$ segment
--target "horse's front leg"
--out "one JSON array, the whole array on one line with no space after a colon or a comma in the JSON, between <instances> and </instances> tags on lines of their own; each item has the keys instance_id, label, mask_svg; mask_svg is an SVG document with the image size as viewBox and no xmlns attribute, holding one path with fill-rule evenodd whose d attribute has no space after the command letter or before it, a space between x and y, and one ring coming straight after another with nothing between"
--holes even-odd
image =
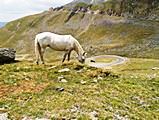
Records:
<instances>
[{"instance_id":1,"label":"horse's front leg","mask_svg":"<svg viewBox=\"0 0 159 120\"><path fill-rule=\"evenodd\" d=\"M68 54L68 53L67 51L64 55L62 62L62 64L65 60Z\"/></svg>"},{"instance_id":2,"label":"horse's front leg","mask_svg":"<svg viewBox=\"0 0 159 120\"><path fill-rule=\"evenodd\" d=\"M69 50L68 55L68 61L70 61L70 57L72 50L73 49Z\"/></svg>"}]
</instances>

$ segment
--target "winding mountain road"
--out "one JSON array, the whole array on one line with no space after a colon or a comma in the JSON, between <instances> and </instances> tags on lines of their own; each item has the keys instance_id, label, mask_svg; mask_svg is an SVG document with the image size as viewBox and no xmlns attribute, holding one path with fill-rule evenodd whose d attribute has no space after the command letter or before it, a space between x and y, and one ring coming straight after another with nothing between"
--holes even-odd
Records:
<instances>
[{"instance_id":1,"label":"winding mountain road","mask_svg":"<svg viewBox=\"0 0 159 120\"><path fill-rule=\"evenodd\" d=\"M125 63L127 60L127 58L119 56L113 55L100 55L102 56L97 56L91 57L86 59L86 64L93 67L100 68L112 67L113 66ZM116 60L113 60L113 61L109 63L101 62L96 62L96 59L107 59L110 58L108 59L112 58ZM95 62L90 62L93 60Z\"/></svg>"}]
</instances>

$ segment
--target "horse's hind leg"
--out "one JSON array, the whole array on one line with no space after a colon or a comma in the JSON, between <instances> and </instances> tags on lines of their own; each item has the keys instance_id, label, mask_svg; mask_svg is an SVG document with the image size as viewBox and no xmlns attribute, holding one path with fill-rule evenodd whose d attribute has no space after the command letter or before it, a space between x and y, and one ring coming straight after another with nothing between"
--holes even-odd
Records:
<instances>
[{"instance_id":1,"label":"horse's hind leg","mask_svg":"<svg viewBox=\"0 0 159 120\"><path fill-rule=\"evenodd\" d=\"M39 63L39 56L40 55L36 54L36 61L35 61L38 66Z\"/></svg>"},{"instance_id":2,"label":"horse's hind leg","mask_svg":"<svg viewBox=\"0 0 159 120\"><path fill-rule=\"evenodd\" d=\"M42 48L40 52L40 59L43 65L44 64L45 64L43 56L44 56L45 48Z\"/></svg>"},{"instance_id":3,"label":"horse's hind leg","mask_svg":"<svg viewBox=\"0 0 159 120\"><path fill-rule=\"evenodd\" d=\"M39 64L39 59L40 51L40 47L38 43L35 45L35 50L36 62L35 60L36 64Z\"/></svg>"}]
</instances>

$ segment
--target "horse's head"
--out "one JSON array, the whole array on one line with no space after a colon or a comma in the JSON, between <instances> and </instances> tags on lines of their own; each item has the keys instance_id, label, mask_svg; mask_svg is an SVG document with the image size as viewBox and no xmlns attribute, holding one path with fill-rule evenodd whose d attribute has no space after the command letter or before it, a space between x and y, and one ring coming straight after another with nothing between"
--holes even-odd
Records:
<instances>
[{"instance_id":1,"label":"horse's head","mask_svg":"<svg viewBox=\"0 0 159 120\"><path fill-rule=\"evenodd\" d=\"M86 58L87 53L86 52L82 53L84 54L78 55L78 60L80 63L84 63Z\"/></svg>"}]
</instances>

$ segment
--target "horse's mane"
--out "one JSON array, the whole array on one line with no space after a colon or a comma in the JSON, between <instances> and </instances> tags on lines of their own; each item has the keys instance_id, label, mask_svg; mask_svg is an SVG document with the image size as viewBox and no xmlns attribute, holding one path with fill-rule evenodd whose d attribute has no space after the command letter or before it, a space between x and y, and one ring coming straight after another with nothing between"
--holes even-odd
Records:
<instances>
[{"instance_id":1,"label":"horse's mane","mask_svg":"<svg viewBox=\"0 0 159 120\"><path fill-rule=\"evenodd\" d=\"M77 41L74 37L75 45L76 45L78 49L78 53L83 54L84 52L83 48L82 47L78 41L78 39ZM73 37L72 36L72 38L73 38Z\"/></svg>"}]
</instances>

